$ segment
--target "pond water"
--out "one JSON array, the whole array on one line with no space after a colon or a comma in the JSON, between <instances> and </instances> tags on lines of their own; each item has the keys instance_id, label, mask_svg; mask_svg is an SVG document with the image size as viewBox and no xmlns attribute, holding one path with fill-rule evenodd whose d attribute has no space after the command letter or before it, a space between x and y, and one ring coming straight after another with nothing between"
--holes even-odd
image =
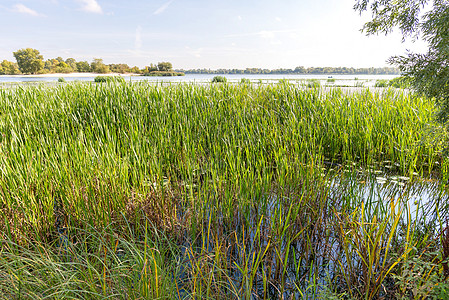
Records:
<instances>
[{"instance_id":1,"label":"pond water","mask_svg":"<svg viewBox=\"0 0 449 300\"><path fill-rule=\"evenodd\" d=\"M449 198L447 187L439 180L426 178L413 178L410 183L411 178L406 176L379 174L370 174L348 179L340 177L329 180L328 184L334 194L340 194L344 193L349 197L354 199L354 202L361 202L374 206L391 202L400 201L405 204L413 219L418 218L432 218L436 212L436 206L443 210L448 210L447 205Z\"/></svg>"},{"instance_id":2,"label":"pond water","mask_svg":"<svg viewBox=\"0 0 449 300\"><path fill-rule=\"evenodd\" d=\"M201 238L192 243L188 242L182 247L181 256L187 258L179 277L174 279L179 282L180 292L188 294L188 286L183 283L188 281L188 270L192 268L190 257L194 257L192 249L205 249L206 253L216 253L216 246L224 242L219 238L227 235L226 255L234 265L243 265L257 254L264 253L264 259L260 263L258 276L254 280L254 293L258 295L250 299L262 299L265 291L264 284L272 299L280 299L276 285L276 272L271 270L283 265L285 290L282 297L286 299L315 299L320 292L320 286L326 286L328 279L339 274L341 265L334 263L338 261L347 263L343 249L345 245L338 233L326 229L320 232L320 226L311 223L312 230L307 236L309 244L302 238L297 240L278 236L274 242L270 236L276 236L275 232L269 230L276 219L285 219L290 213L291 207L285 205L289 198L285 201L275 194L268 196L269 203L266 210L255 211L257 218L250 218L250 223L245 225L245 215L236 209L233 223L227 228L224 223L220 226L227 229L211 229L210 224L211 218L206 218ZM410 177L387 173L348 170L334 175L328 173L323 175L329 191L327 195L328 199L344 198L344 202L351 206L351 211L357 208L365 211L367 215L374 211L379 211L377 217L383 222L382 218L389 217L387 210L396 202L395 211L398 214L401 206L402 212L401 224L409 218L419 226L425 226L429 223L436 225L435 232L439 232L437 210L443 215L447 215L448 190L439 180L414 174ZM239 271L230 272L229 285L240 286L245 278ZM331 224L335 221L324 213L320 219L323 225L336 229ZM353 261L360 263L360 258L355 251L357 243L349 245ZM370 219L368 216L366 220L355 219L364 224L362 227L369 231ZM313 289L307 288L307 280L313 280L315 284ZM277 250L267 250L272 242L277 243ZM295 289L305 283L303 295ZM285 229L297 226L293 219ZM263 276L267 276L266 283L262 280ZM262 214L266 214L266 219L262 218ZM255 261L249 263L250 268ZM298 230L294 233L300 235ZM361 203L365 205L363 210ZM347 222L343 226L349 226Z\"/></svg>"}]
</instances>

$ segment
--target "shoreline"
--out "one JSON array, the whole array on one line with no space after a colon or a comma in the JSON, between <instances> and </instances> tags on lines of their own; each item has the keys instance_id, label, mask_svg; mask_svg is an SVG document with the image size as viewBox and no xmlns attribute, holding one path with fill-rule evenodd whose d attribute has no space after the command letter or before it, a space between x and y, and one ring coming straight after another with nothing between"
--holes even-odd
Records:
<instances>
[{"instance_id":1,"label":"shoreline","mask_svg":"<svg viewBox=\"0 0 449 300\"><path fill-rule=\"evenodd\" d=\"M104 74L100 73L50 73L46 74L30 74L8 75L0 75L0 78L3 77L21 78L20 77L34 78L55 77L55 78L64 77L77 77L81 78L86 77L107 76L116 76L127 77L138 76L142 76L141 74L133 73L123 73L125 74L117 73L108 73Z\"/></svg>"}]
</instances>

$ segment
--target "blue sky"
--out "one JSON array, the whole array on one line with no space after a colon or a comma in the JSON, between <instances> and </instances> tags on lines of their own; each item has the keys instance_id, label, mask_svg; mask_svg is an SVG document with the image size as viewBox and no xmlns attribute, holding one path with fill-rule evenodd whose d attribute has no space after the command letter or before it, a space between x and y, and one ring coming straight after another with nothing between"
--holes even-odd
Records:
<instances>
[{"instance_id":1,"label":"blue sky","mask_svg":"<svg viewBox=\"0 0 449 300\"><path fill-rule=\"evenodd\" d=\"M101 58L107 63L124 63L141 67L161 61L171 61L175 68L244 68L248 67L275 68L288 68L318 66L376 67L387 66L386 59L393 54L403 54L407 49L421 51L426 48L424 44L407 42L403 45L400 34L367 37L359 31L369 15L361 16L351 9L355 0L155 0L0 0L0 59L14 60L12 53L18 49L30 47L40 50L45 59L59 57L90 61L94 58Z\"/></svg>"}]
</instances>

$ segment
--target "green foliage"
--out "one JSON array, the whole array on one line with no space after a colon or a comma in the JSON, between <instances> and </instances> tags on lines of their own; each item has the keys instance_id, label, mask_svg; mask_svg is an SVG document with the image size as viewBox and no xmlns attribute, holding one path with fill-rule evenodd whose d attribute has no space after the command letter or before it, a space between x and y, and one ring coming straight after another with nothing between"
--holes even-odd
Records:
<instances>
[{"instance_id":1,"label":"green foliage","mask_svg":"<svg viewBox=\"0 0 449 300\"><path fill-rule=\"evenodd\" d=\"M377 198L378 189L371 189L374 199L358 188L360 168L351 169L352 163L367 167L387 159L403 173L423 172L441 160L439 149L421 142L424 128L432 121L433 102L399 90L344 92L340 90L301 89L292 84L243 85L239 84L177 84L162 86L144 82L118 84L95 84L90 82L48 86L20 86L0 90L1 173L0 222L0 288L4 298L61 299L252 299L316 299L321 289L324 296L366 299L388 299L401 287L392 275L420 274L406 260L425 251L428 241L438 241L433 210L427 219L413 221L408 217L407 192L401 186L391 197ZM346 182L345 173L322 173L326 161L354 174L354 181ZM438 268L425 268L426 273L437 278ZM441 219L446 219L448 211L440 211ZM439 263L423 255L424 262ZM419 231L424 225L431 230Z\"/></svg>"},{"instance_id":2,"label":"green foliage","mask_svg":"<svg viewBox=\"0 0 449 300\"><path fill-rule=\"evenodd\" d=\"M90 72L91 70L91 68L88 62L86 61L81 61L76 63L76 68L77 72L83 72L81 73Z\"/></svg>"},{"instance_id":3,"label":"green foliage","mask_svg":"<svg viewBox=\"0 0 449 300\"><path fill-rule=\"evenodd\" d=\"M54 59L49 59L44 62L44 69L49 72L55 72L56 67L59 62Z\"/></svg>"},{"instance_id":4,"label":"green foliage","mask_svg":"<svg viewBox=\"0 0 449 300\"><path fill-rule=\"evenodd\" d=\"M142 71L142 73L146 74L149 73L156 71L158 71L158 66L151 63L150 66L146 66Z\"/></svg>"},{"instance_id":5,"label":"green foliage","mask_svg":"<svg viewBox=\"0 0 449 300\"><path fill-rule=\"evenodd\" d=\"M46 60L44 64L44 68L47 73L70 73L76 71L76 61L72 58L67 59L65 62L63 58L59 57L58 58Z\"/></svg>"},{"instance_id":6,"label":"green foliage","mask_svg":"<svg viewBox=\"0 0 449 300\"><path fill-rule=\"evenodd\" d=\"M225 83L227 82L227 78L223 76L214 76L212 80L212 83Z\"/></svg>"},{"instance_id":7,"label":"green foliage","mask_svg":"<svg viewBox=\"0 0 449 300\"><path fill-rule=\"evenodd\" d=\"M143 241L135 237L136 232L127 229L119 233L110 229L102 230L97 230L83 223L84 227L72 227L56 236L54 242L48 243L39 240L35 241L25 248L6 237L2 237L0 267L3 277L0 277L0 285L3 299L128 299L177 299L177 286L172 282L182 274L176 264L181 264L180 253L175 250L176 245L162 234L157 234L157 240L152 226L142 232Z\"/></svg>"},{"instance_id":8,"label":"green foliage","mask_svg":"<svg viewBox=\"0 0 449 300\"><path fill-rule=\"evenodd\" d=\"M428 253L426 248L423 253L418 257L411 257L405 261L402 270L397 274L393 275L393 277L397 282L399 288L396 295L396 299L406 300L407 299L449 299L449 282L445 281L445 276L442 271L443 265L447 263L447 258L441 260L442 252L440 249ZM449 246L448 241L446 240L441 241L446 244L443 247Z\"/></svg>"},{"instance_id":9,"label":"green foliage","mask_svg":"<svg viewBox=\"0 0 449 300\"><path fill-rule=\"evenodd\" d=\"M167 77L174 76L184 76L185 74L180 72L168 71L151 71L153 72L143 74L143 76L165 76L163 77L169 76Z\"/></svg>"},{"instance_id":10,"label":"green foliage","mask_svg":"<svg viewBox=\"0 0 449 300\"><path fill-rule=\"evenodd\" d=\"M380 80L376 80L375 87L388 87L389 85L389 81L384 79L378 79Z\"/></svg>"},{"instance_id":11,"label":"green foliage","mask_svg":"<svg viewBox=\"0 0 449 300\"><path fill-rule=\"evenodd\" d=\"M109 80L109 76L97 76L94 78L94 82L101 83L110 81Z\"/></svg>"},{"instance_id":12,"label":"green foliage","mask_svg":"<svg viewBox=\"0 0 449 300\"><path fill-rule=\"evenodd\" d=\"M334 78L328 78L327 81L327 83L335 83L336 79Z\"/></svg>"},{"instance_id":13,"label":"green foliage","mask_svg":"<svg viewBox=\"0 0 449 300\"><path fill-rule=\"evenodd\" d=\"M129 73L130 71L130 67L126 64L110 64L108 65L111 72L124 74L125 73Z\"/></svg>"},{"instance_id":14,"label":"green foliage","mask_svg":"<svg viewBox=\"0 0 449 300\"><path fill-rule=\"evenodd\" d=\"M131 73L140 74L142 73L140 69L136 66L135 66L131 68L130 71Z\"/></svg>"},{"instance_id":15,"label":"green foliage","mask_svg":"<svg viewBox=\"0 0 449 300\"><path fill-rule=\"evenodd\" d=\"M159 72L160 71L165 72L173 70L172 69L172 64L169 62L159 62L157 66Z\"/></svg>"},{"instance_id":16,"label":"green foliage","mask_svg":"<svg viewBox=\"0 0 449 300\"><path fill-rule=\"evenodd\" d=\"M44 66L43 57L38 50L30 48L20 49L13 53L13 54L17 61L19 68L22 73L29 73L34 74L41 70Z\"/></svg>"},{"instance_id":17,"label":"green foliage","mask_svg":"<svg viewBox=\"0 0 449 300\"><path fill-rule=\"evenodd\" d=\"M63 83L67 82L66 81L64 77L60 77L59 79L58 77L58 82Z\"/></svg>"},{"instance_id":18,"label":"green foliage","mask_svg":"<svg viewBox=\"0 0 449 300\"><path fill-rule=\"evenodd\" d=\"M98 76L94 78L94 82L99 83L111 83L109 82L118 83L122 83L126 82L124 78L120 76Z\"/></svg>"},{"instance_id":19,"label":"green foliage","mask_svg":"<svg viewBox=\"0 0 449 300\"><path fill-rule=\"evenodd\" d=\"M49 59L44 62L41 54L40 56L38 50L29 48L19 50L13 53L18 63L17 65L8 61L4 60L0 67L0 75L8 74L9 75L13 75L22 73L31 74L57 73L86 72L91 72L103 74L112 72L121 74L128 73L144 74L148 76L182 76L185 74L181 72L174 72L171 62L160 62L156 65L146 66L142 71L136 66L131 68L126 64L104 64L103 60L95 57L90 65L87 61L76 62L75 58L68 58L65 60L61 57Z\"/></svg>"},{"instance_id":20,"label":"green foliage","mask_svg":"<svg viewBox=\"0 0 449 300\"><path fill-rule=\"evenodd\" d=\"M417 92L435 100L439 108L437 115L439 120L443 123L449 121L449 57L447 48L449 44L449 33L448 29L449 17L449 2L440 0L410 0L406 1L384 0L357 0L354 9L360 12L371 11L373 19L365 24L363 30L368 34L391 33L394 28L399 28L404 38L420 39L428 43L428 49L426 53L408 53L402 56L395 56L390 58L389 62L398 66L404 76L409 78L411 85Z\"/></svg>"},{"instance_id":21,"label":"green foliage","mask_svg":"<svg viewBox=\"0 0 449 300\"><path fill-rule=\"evenodd\" d=\"M412 86L412 81L409 77L401 76L390 80L389 82L389 86L396 88L406 89L407 88L411 88Z\"/></svg>"},{"instance_id":22,"label":"green foliage","mask_svg":"<svg viewBox=\"0 0 449 300\"><path fill-rule=\"evenodd\" d=\"M111 72L110 71L109 67L104 64L102 59L96 58L95 57L93 61L91 64L91 71L95 73L99 73L103 74Z\"/></svg>"},{"instance_id":23,"label":"green foliage","mask_svg":"<svg viewBox=\"0 0 449 300\"><path fill-rule=\"evenodd\" d=\"M380 74L393 75L399 74L399 69L390 67L374 68L363 68L341 67L313 67L305 68L300 66L293 69L284 69L286 68L274 69L248 68L244 69L214 69L216 70L208 69L192 69L183 71L187 74L256 74L342 74L346 75L353 74L357 74L376 75Z\"/></svg>"},{"instance_id":24,"label":"green foliage","mask_svg":"<svg viewBox=\"0 0 449 300\"><path fill-rule=\"evenodd\" d=\"M3 70L3 74L6 75L16 75L21 73L17 65L17 64L14 63L6 60L3 60L1 64Z\"/></svg>"},{"instance_id":25,"label":"green foliage","mask_svg":"<svg viewBox=\"0 0 449 300\"><path fill-rule=\"evenodd\" d=\"M74 71L66 62L62 61L61 63L60 61L55 70L58 73L70 73Z\"/></svg>"},{"instance_id":26,"label":"green foliage","mask_svg":"<svg viewBox=\"0 0 449 300\"><path fill-rule=\"evenodd\" d=\"M309 79L311 80L307 80L307 82L306 86L309 88L320 88L321 86L321 84L320 80L316 79Z\"/></svg>"},{"instance_id":27,"label":"green foliage","mask_svg":"<svg viewBox=\"0 0 449 300\"><path fill-rule=\"evenodd\" d=\"M287 85L291 83L289 79L283 78L278 80L278 84L283 85L283 84Z\"/></svg>"},{"instance_id":28,"label":"green foliage","mask_svg":"<svg viewBox=\"0 0 449 300\"><path fill-rule=\"evenodd\" d=\"M245 78L241 78L240 83L243 84L250 84L251 82L249 79Z\"/></svg>"},{"instance_id":29,"label":"green foliage","mask_svg":"<svg viewBox=\"0 0 449 300\"><path fill-rule=\"evenodd\" d=\"M71 71L75 71L77 68L77 63L75 59L73 58L68 58L65 60L65 64L73 70Z\"/></svg>"}]
</instances>

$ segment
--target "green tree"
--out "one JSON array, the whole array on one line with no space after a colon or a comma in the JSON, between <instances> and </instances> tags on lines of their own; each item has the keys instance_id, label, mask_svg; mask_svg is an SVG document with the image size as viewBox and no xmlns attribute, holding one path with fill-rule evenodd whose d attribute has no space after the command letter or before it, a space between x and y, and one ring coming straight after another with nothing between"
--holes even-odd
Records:
<instances>
[{"instance_id":1,"label":"green tree","mask_svg":"<svg viewBox=\"0 0 449 300\"><path fill-rule=\"evenodd\" d=\"M49 59L44 62L44 69L49 72L55 72L57 65L58 67L59 62L55 59Z\"/></svg>"},{"instance_id":2,"label":"green tree","mask_svg":"<svg viewBox=\"0 0 449 300\"><path fill-rule=\"evenodd\" d=\"M38 50L30 48L20 49L13 53L13 54L17 61L19 68L22 73L29 73L33 74L43 69L44 66L43 57Z\"/></svg>"},{"instance_id":3,"label":"green tree","mask_svg":"<svg viewBox=\"0 0 449 300\"><path fill-rule=\"evenodd\" d=\"M445 0L409 0L405 1L387 0L357 0L354 9L361 13L366 11L372 13L372 20L364 24L363 30L367 35L371 35L380 33L389 34L395 29L399 29L402 34L404 40L408 38L424 40L428 45L427 53L415 53L409 52L404 55L390 57L389 62L398 66L400 70L410 81L413 88L419 93L434 99L439 107L438 118L443 124L449 120L449 2Z\"/></svg>"},{"instance_id":4,"label":"green tree","mask_svg":"<svg viewBox=\"0 0 449 300\"><path fill-rule=\"evenodd\" d=\"M130 69L130 67L126 64L109 64L109 70L110 68L111 72L118 73L128 73Z\"/></svg>"},{"instance_id":5,"label":"green tree","mask_svg":"<svg viewBox=\"0 0 449 300\"><path fill-rule=\"evenodd\" d=\"M6 60L3 60L1 64L3 69L4 74L11 75L21 74L20 73L20 71L17 65L17 64L14 63Z\"/></svg>"},{"instance_id":6,"label":"green tree","mask_svg":"<svg viewBox=\"0 0 449 300\"><path fill-rule=\"evenodd\" d=\"M161 71L168 71L172 70L172 64L169 62L159 62L157 66L158 70Z\"/></svg>"},{"instance_id":7,"label":"green tree","mask_svg":"<svg viewBox=\"0 0 449 300\"><path fill-rule=\"evenodd\" d=\"M141 70L136 66L135 66L131 68L130 71L131 73L140 74L141 72Z\"/></svg>"},{"instance_id":8,"label":"green tree","mask_svg":"<svg viewBox=\"0 0 449 300\"><path fill-rule=\"evenodd\" d=\"M93 61L91 64L91 68L92 72L97 73L108 73L110 72L109 67L104 64L102 59L96 58L95 57Z\"/></svg>"},{"instance_id":9,"label":"green tree","mask_svg":"<svg viewBox=\"0 0 449 300\"><path fill-rule=\"evenodd\" d=\"M59 63L56 69L56 72L59 73L69 73L73 71L73 70L68 64L63 61Z\"/></svg>"},{"instance_id":10,"label":"green tree","mask_svg":"<svg viewBox=\"0 0 449 300\"><path fill-rule=\"evenodd\" d=\"M144 74L147 74L151 72L158 71L158 66L153 64L152 62L150 65L151 66L145 66L145 68L140 71Z\"/></svg>"},{"instance_id":11,"label":"green tree","mask_svg":"<svg viewBox=\"0 0 449 300\"><path fill-rule=\"evenodd\" d=\"M306 69L302 66L299 66L295 68L294 72L299 74L303 74L306 73Z\"/></svg>"},{"instance_id":12,"label":"green tree","mask_svg":"<svg viewBox=\"0 0 449 300\"><path fill-rule=\"evenodd\" d=\"M73 70L71 71L75 71L77 68L76 60L73 58L67 58L65 61L65 63Z\"/></svg>"},{"instance_id":13,"label":"green tree","mask_svg":"<svg viewBox=\"0 0 449 300\"><path fill-rule=\"evenodd\" d=\"M158 69L158 67L152 63L150 64L151 65L145 68L148 68L148 72L150 72L157 71Z\"/></svg>"},{"instance_id":14,"label":"green tree","mask_svg":"<svg viewBox=\"0 0 449 300\"><path fill-rule=\"evenodd\" d=\"M91 70L91 68L88 62L86 61L81 61L76 63L76 70L79 72L90 72Z\"/></svg>"}]
</instances>

